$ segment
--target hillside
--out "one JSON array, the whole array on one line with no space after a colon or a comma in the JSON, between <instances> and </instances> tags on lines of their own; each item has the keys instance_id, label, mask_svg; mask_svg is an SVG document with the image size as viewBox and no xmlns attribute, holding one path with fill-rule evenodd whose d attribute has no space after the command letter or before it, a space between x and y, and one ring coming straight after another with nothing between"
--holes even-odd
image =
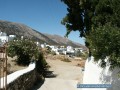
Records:
<instances>
[{"instance_id":1,"label":"hillside","mask_svg":"<svg viewBox=\"0 0 120 90\"><path fill-rule=\"evenodd\" d=\"M0 31L5 32L9 35L16 35L18 37L24 36L24 37L32 39L36 41L39 41L41 43L46 43L52 45L70 45L74 47L84 47L83 45L76 43L66 38L62 37L58 35L54 35L46 34L41 33L25 25L20 23L16 23L7 21L0 20Z\"/></svg>"}]
</instances>

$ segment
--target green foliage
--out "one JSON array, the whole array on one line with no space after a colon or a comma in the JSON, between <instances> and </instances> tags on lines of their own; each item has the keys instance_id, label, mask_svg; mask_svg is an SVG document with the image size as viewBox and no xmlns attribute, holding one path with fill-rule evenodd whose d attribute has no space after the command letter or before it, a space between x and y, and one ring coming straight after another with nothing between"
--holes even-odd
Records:
<instances>
[{"instance_id":1,"label":"green foliage","mask_svg":"<svg viewBox=\"0 0 120 90\"><path fill-rule=\"evenodd\" d=\"M91 48L92 55L96 58L94 59L98 61L100 58L101 60L101 66L103 66L104 67L106 63L105 63L104 59L107 58L108 58L108 59L111 64L111 68L114 68L116 65L116 67L120 67L120 28L116 27L114 27L110 24L105 24L107 25L101 26L99 27L94 30L92 30L90 35L88 36L87 40L90 44L89 48Z\"/></svg>"},{"instance_id":2,"label":"green foliage","mask_svg":"<svg viewBox=\"0 0 120 90\"><path fill-rule=\"evenodd\" d=\"M47 49L46 53L51 53L51 49L48 45L46 48Z\"/></svg>"},{"instance_id":3,"label":"green foliage","mask_svg":"<svg viewBox=\"0 0 120 90\"><path fill-rule=\"evenodd\" d=\"M86 60L88 58L88 54L89 53L86 52L82 53L80 57L84 60Z\"/></svg>"},{"instance_id":4,"label":"green foliage","mask_svg":"<svg viewBox=\"0 0 120 90\"><path fill-rule=\"evenodd\" d=\"M83 32L83 27L84 29L83 25L82 14L81 16L82 11L79 7L79 0L60 0L63 1L66 5L67 3L68 8L67 9L69 13L65 16L61 22L62 24L66 26L67 30L67 32L66 37L73 29L74 31L79 30Z\"/></svg>"},{"instance_id":5,"label":"green foliage","mask_svg":"<svg viewBox=\"0 0 120 90\"><path fill-rule=\"evenodd\" d=\"M62 24L66 26L67 30L67 34L65 35L68 35L72 30L74 31L78 30L80 32L80 36L83 37L87 36L85 35L88 34L90 29L91 29L92 22L92 18L94 15L95 8L97 4L99 1L100 0L60 0L63 2L67 5L67 10L68 12L61 22Z\"/></svg>"},{"instance_id":6,"label":"green foliage","mask_svg":"<svg viewBox=\"0 0 120 90\"><path fill-rule=\"evenodd\" d=\"M42 52L39 52L38 55L38 60L36 62L36 69L38 73L40 73L44 74L44 71L48 70L47 69L47 63Z\"/></svg>"},{"instance_id":7,"label":"green foliage","mask_svg":"<svg viewBox=\"0 0 120 90\"><path fill-rule=\"evenodd\" d=\"M80 57L85 60L87 59L88 55L88 53L86 52L83 53L79 51L80 52L77 52L75 56Z\"/></svg>"},{"instance_id":8,"label":"green foliage","mask_svg":"<svg viewBox=\"0 0 120 90\"><path fill-rule=\"evenodd\" d=\"M119 26L120 28L120 20L119 22L120 16L120 1L118 0L111 0L113 1L109 0L60 0L63 2L67 5L67 10L68 12L61 22L62 24L66 26L67 30L67 36L72 30L75 31L77 30L80 31L80 36L87 37L85 36L90 34L89 33L93 27L96 28L94 27L99 27L99 25L104 25L109 22L111 22L113 26L114 25Z\"/></svg>"},{"instance_id":9,"label":"green foliage","mask_svg":"<svg viewBox=\"0 0 120 90\"><path fill-rule=\"evenodd\" d=\"M89 48L90 54L90 55L92 54L95 58L96 61L101 60L101 66L104 67L106 66L106 62L103 60L107 57L111 65L111 68L118 67L120 67L120 29L120 0L60 0L63 2L67 5L67 8L68 12L65 17L62 21L62 24L66 26L67 30L67 35L72 31L76 31L76 30L80 31L80 36L82 36L86 38L86 42L85 43L88 48Z\"/></svg>"},{"instance_id":10,"label":"green foliage","mask_svg":"<svg viewBox=\"0 0 120 90\"><path fill-rule=\"evenodd\" d=\"M17 60L16 61L18 65L24 65L24 66L28 65L32 62L36 62L36 71L41 74L44 75L44 72L47 68L47 63L45 59L43 54L37 46L33 41L29 40L25 39L27 40L20 40L12 41L8 43L8 49L7 47L8 56L12 57L17 56Z\"/></svg>"},{"instance_id":11,"label":"green foliage","mask_svg":"<svg viewBox=\"0 0 120 90\"><path fill-rule=\"evenodd\" d=\"M17 64L22 65L29 65L29 63L35 60L37 60L38 56L38 49L36 45L33 41L27 40L15 40L17 41L12 41L8 43L8 49L7 47L8 56L12 57L17 56L17 62L16 60Z\"/></svg>"}]
</instances>

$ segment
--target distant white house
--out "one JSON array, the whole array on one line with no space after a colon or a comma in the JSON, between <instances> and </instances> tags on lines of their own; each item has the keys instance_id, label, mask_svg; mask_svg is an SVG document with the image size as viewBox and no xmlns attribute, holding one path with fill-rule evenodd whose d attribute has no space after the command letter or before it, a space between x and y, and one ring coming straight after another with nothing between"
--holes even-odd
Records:
<instances>
[{"instance_id":1,"label":"distant white house","mask_svg":"<svg viewBox=\"0 0 120 90\"><path fill-rule=\"evenodd\" d=\"M4 43L7 42L8 42L9 37L7 36L0 36L0 41Z\"/></svg>"},{"instance_id":2,"label":"distant white house","mask_svg":"<svg viewBox=\"0 0 120 90\"><path fill-rule=\"evenodd\" d=\"M51 45L51 47L50 45L51 51L57 51L58 49L58 47L56 46Z\"/></svg>"},{"instance_id":3,"label":"distant white house","mask_svg":"<svg viewBox=\"0 0 120 90\"><path fill-rule=\"evenodd\" d=\"M43 48L50 47L52 52L53 50L57 55L61 54L71 56L75 56L75 53L77 53L77 51L83 52L83 49L81 48L74 48L71 46L67 46L65 49L65 46L58 46L52 45L48 45L45 43L43 44L41 44L41 48Z\"/></svg>"},{"instance_id":4,"label":"distant white house","mask_svg":"<svg viewBox=\"0 0 120 90\"><path fill-rule=\"evenodd\" d=\"M9 35L9 41L13 40L15 37L16 39L16 35Z\"/></svg>"},{"instance_id":5,"label":"distant white house","mask_svg":"<svg viewBox=\"0 0 120 90\"><path fill-rule=\"evenodd\" d=\"M53 51L58 55L60 54L69 55L74 54L74 50L73 47L69 46L66 48L63 47L65 46L60 46L58 49L58 46L51 45L53 46L48 46L52 49L50 50Z\"/></svg>"},{"instance_id":6,"label":"distant white house","mask_svg":"<svg viewBox=\"0 0 120 90\"><path fill-rule=\"evenodd\" d=\"M14 38L17 36L15 35L9 35L9 37Z\"/></svg>"},{"instance_id":7,"label":"distant white house","mask_svg":"<svg viewBox=\"0 0 120 90\"><path fill-rule=\"evenodd\" d=\"M35 42L37 46L40 46L40 44L37 40L37 42Z\"/></svg>"},{"instance_id":8,"label":"distant white house","mask_svg":"<svg viewBox=\"0 0 120 90\"><path fill-rule=\"evenodd\" d=\"M23 40L24 36L21 36L21 40Z\"/></svg>"},{"instance_id":9,"label":"distant white house","mask_svg":"<svg viewBox=\"0 0 120 90\"><path fill-rule=\"evenodd\" d=\"M58 48L58 52L59 54L63 54L66 55L66 50L67 52L66 48Z\"/></svg>"},{"instance_id":10,"label":"distant white house","mask_svg":"<svg viewBox=\"0 0 120 90\"><path fill-rule=\"evenodd\" d=\"M79 52L83 53L83 48L75 48L75 51L81 51Z\"/></svg>"},{"instance_id":11,"label":"distant white house","mask_svg":"<svg viewBox=\"0 0 120 90\"><path fill-rule=\"evenodd\" d=\"M0 32L0 41L3 43L8 42L9 38L6 33L2 32Z\"/></svg>"},{"instance_id":12,"label":"distant white house","mask_svg":"<svg viewBox=\"0 0 120 90\"><path fill-rule=\"evenodd\" d=\"M67 52L74 52L74 50L72 46L67 46Z\"/></svg>"},{"instance_id":13,"label":"distant white house","mask_svg":"<svg viewBox=\"0 0 120 90\"><path fill-rule=\"evenodd\" d=\"M75 52L74 48L71 46L67 46L66 56L67 55L71 56L72 55L73 56Z\"/></svg>"},{"instance_id":14,"label":"distant white house","mask_svg":"<svg viewBox=\"0 0 120 90\"><path fill-rule=\"evenodd\" d=\"M46 43L40 45L41 47L42 48L46 48Z\"/></svg>"},{"instance_id":15,"label":"distant white house","mask_svg":"<svg viewBox=\"0 0 120 90\"><path fill-rule=\"evenodd\" d=\"M11 35L7 36L7 34L3 32L0 32L0 46L1 46L5 43L12 40L17 36L15 35Z\"/></svg>"},{"instance_id":16,"label":"distant white house","mask_svg":"<svg viewBox=\"0 0 120 90\"><path fill-rule=\"evenodd\" d=\"M52 48L51 49L51 51L53 51L58 55L59 55L58 48L57 46L52 45L48 47Z\"/></svg>"}]
</instances>

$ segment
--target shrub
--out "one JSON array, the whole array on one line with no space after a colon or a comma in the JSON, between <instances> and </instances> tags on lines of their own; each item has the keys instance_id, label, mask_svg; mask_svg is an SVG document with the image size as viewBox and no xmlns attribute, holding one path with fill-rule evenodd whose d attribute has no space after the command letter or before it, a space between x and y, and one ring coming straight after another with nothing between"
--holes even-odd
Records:
<instances>
[{"instance_id":1,"label":"shrub","mask_svg":"<svg viewBox=\"0 0 120 90\"><path fill-rule=\"evenodd\" d=\"M33 61L38 59L38 51L39 53L38 48L34 42L29 40L15 40L17 41L12 41L8 43L8 49L7 47L8 56L12 57L17 56L17 60L16 61L18 65L25 65L23 66L29 65L29 63Z\"/></svg>"},{"instance_id":2,"label":"shrub","mask_svg":"<svg viewBox=\"0 0 120 90\"><path fill-rule=\"evenodd\" d=\"M53 55L56 55L55 51L51 51L52 56Z\"/></svg>"},{"instance_id":3,"label":"shrub","mask_svg":"<svg viewBox=\"0 0 120 90\"><path fill-rule=\"evenodd\" d=\"M64 57L60 60L66 62L72 62L68 59L70 58Z\"/></svg>"},{"instance_id":4,"label":"shrub","mask_svg":"<svg viewBox=\"0 0 120 90\"><path fill-rule=\"evenodd\" d=\"M44 77L45 75L45 71L47 70L48 66L47 62L46 61L42 52L39 52L38 56L38 60L36 62L36 71L41 74L43 74Z\"/></svg>"}]
</instances>

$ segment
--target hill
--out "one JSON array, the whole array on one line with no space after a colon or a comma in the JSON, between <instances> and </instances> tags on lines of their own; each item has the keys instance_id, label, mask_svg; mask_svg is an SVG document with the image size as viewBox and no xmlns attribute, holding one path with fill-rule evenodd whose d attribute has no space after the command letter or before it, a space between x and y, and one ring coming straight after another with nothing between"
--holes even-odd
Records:
<instances>
[{"instance_id":1,"label":"hill","mask_svg":"<svg viewBox=\"0 0 120 90\"><path fill-rule=\"evenodd\" d=\"M6 34L9 35L16 35L18 37L24 36L24 37L32 39L36 41L39 41L41 43L46 43L52 45L70 45L74 47L86 47L78 43L72 41L66 38L62 37L58 35L56 35L44 34L35 30L30 27L29 27L26 25L19 23L12 22L0 20L0 31L8 33Z\"/></svg>"}]
</instances>

